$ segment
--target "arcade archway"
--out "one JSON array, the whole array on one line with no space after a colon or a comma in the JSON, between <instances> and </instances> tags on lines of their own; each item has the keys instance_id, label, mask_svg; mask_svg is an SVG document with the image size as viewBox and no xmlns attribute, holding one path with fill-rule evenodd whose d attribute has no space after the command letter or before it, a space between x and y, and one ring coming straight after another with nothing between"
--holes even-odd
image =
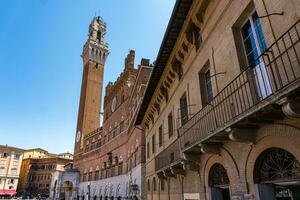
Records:
<instances>
[{"instance_id":1,"label":"arcade archway","mask_svg":"<svg viewBox=\"0 0 300 200\"><path fill-rule=\"evenodd\" d=\"M230 200L230 184L228 176L225 168L221 164L217 163L215 164L214 164L210 170L209 175L209 183L211 199L214 200Z\"/></svg>"},{"instance_id":2,"label":"arcade archway","mask_svg":"<svg viewBox=\"0 0 300 200\"><path fill-rule=\"evenodd\" d=\"M256 185L259 199L282 200L291 200L300 199L300 164L298 160L289 152L283 149L279 148L269 148L261 153L257 159L255 163L254 172L254 181Z\"/></svg>"}]
</instances>

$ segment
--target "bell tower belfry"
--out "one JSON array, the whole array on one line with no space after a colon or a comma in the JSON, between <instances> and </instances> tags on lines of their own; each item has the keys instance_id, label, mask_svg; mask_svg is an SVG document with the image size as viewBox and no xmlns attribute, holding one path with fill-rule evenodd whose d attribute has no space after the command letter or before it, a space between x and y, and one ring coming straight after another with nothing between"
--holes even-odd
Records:
<instances>
[{"instance_id":1,"label":"bell tower belfry","mask_svg":"<svg viewBox=\"0 0 300 200\"><path fill-rule=\"evenodd\" d=\"M89 27L89 36L83 48L82 56L83 62L83 73L80 99L76 134L74 154L77 155L83 147L83 137L87 134L96 129L100 127L100 118L102 95L103 81L104 67L106 59L109 53L108 48L108 44L104 41L104 37L106 32L106 23L99 17L94 17Z\"/></svg>"}]
</instances>

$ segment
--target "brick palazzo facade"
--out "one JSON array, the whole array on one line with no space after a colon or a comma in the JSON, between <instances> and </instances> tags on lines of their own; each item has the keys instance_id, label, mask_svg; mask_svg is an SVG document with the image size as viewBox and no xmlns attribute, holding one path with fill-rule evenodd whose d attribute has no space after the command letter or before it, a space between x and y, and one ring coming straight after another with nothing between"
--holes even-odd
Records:
<instances>
[{"instance_id":1,"label":"brick palazzo facade","mask_svg":"<svg viewBox=\"0 0 300 200\"><path fill-rule=\"evenodd\" d=\"M89 30L89 38L84 47L82 58L84 64L78 120L77 132L75 144L74 165L80 172L80 185L76 188L79 199L125 199L130 197L133 199L145 199L145 195L143 178L145 175L144 165L145 161L144 134L142 130L135 128L134 123L136 118L136 114L143 97L146 86L152 70L148 59L142 59L137 68L134 68L135 51L131 50L125 60L125 66L123 71L114 83L109 82L105 89L103 121L103 126L100 126L101 98L102 94L103 75L105 60L108 54L108 46L104 41L104 36L106 29L106 24L98 17L93 20Z\"/></svg>"},{"instance_id":2,"label":"brick palazzo facade","mask_svg":"<svg viewBox=\"0 0 300 200\"><path fill-rule=\"evenodd\" d=\"M145 130L146 144L146 170L147 200L174 200L193 199L209 200L250 199L271 200L280 199L291 200L300 199L300 78L300 0L177 0L154 66L136 122Z\"/></svg>"}]
</instances>

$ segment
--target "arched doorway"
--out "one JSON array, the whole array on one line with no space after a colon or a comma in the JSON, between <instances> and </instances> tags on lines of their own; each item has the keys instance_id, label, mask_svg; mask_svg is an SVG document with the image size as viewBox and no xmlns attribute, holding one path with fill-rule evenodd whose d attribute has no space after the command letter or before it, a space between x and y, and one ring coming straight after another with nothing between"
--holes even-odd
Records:
<instances>
[{"instance_id":1,"label":"arched doorway","mask_svg":"<svg viewBox=\"0 0 300 200\"><path fill-rule=\"evenodd\" d=\"M72 182L68 181L65 181L60 189L60 198L66 200L72 200L73 185Z\"/></svg>"},{"instance_id":2,"label":"arched doorway","mask_svg":"<svg viewBox=\"0 0 300 200\"><path fill-rule=\"evenodd\" d=\"M256 185L258 199L283 200L293 200L300 199L300 164L298 160L289 152L279 148L271 148L262 152L259 156L255 163L254 172L254 181Z\"/></svg>"},{"instance_id":3,"label":"arched doorway","mask_svg":"<svg viewBox=\"0 0 300 200\"><path fill-rule=\"evenodd\" d=\"M225 168L220 164L218 163L213 165L209 173L209 184L210 190L211 200L230 200L230 185L228 176Z\"/></svg>"}]
</instances>

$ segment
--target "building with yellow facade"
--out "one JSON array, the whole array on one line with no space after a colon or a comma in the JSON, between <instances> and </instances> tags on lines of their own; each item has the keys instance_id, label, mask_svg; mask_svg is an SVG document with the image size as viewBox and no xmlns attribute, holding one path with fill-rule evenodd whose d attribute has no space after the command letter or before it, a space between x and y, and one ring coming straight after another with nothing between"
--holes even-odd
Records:
<instances>
[{"instance_id":1,"label":"building with yellow facade","mask_svg":"<svg viewBox=\"0 0 300 200\"><path fill-rule=\"evenodd\" d=\"M18 186L19 176L21 166L23 155L23 149L12 147L5 145L0 145L0 197L3 196L10 196L16 194L17 186Z\"/></svg>"}]
</instances>

